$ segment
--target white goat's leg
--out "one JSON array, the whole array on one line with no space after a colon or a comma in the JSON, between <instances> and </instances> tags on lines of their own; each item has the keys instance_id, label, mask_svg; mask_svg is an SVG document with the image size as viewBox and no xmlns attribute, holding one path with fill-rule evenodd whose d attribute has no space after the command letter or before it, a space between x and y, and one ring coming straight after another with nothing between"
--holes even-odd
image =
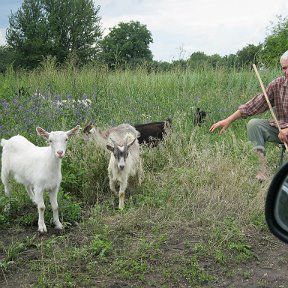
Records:
<instances>
[{"instance_id":1,"label":"white goat's leg","mask_svg":"<svg viewBox=\"0 0 288 288\"><path fill-rule=\"evenodd\" d=\"M9 179L9 171L7 174L5 167L2 166L1 175L1 179L4 186L5 195L8 197L9 197L9 201L5 206L4 211L5 212L9 212L11 207L11 203L10 202L11 202L9 182L8 177Z\"/></svg>"},{"instance_id":2,"label":"white goat's leg","mask_svg":"<svg viewBox=\"0 0 288 288\"><path fill-rule=\"evenodd\" d=\"M9 176L9 172L6 171L5 167L2 166L1 175L1 179L4 186L5 195L8 197L10 197L10 193L9 180L8 181Z\"/></svg>"},{"instance_id":3,"label":"white goat's leg","mask_svg":"<svg viewBox=\"0 0 288 288\"><path fill-rule=\"evenodd\" d=\"M126 180L120 182L119 195L119 208L121 211L124 207L125 191L127 187L127 185L128 179L124 179Z\"/></svg>"},{"instance_id":4,"label":"white goat's leg","mask_svg":"<svg viewBox=\"0 0 288 288\"><path fill-rule=\"evenodd\" d=\"M34 190L33 192L33 187L30 185L26 185L28 186L25 186L27 192L30 198L35 205L37 205L35 199Z\"/></svg>"},{"instance_id":5,"label":"white goat's leg","mask_svg":"<svg viewBox=\"0 0 288 288\"><path fill-rule=\"evenodd\" d=\"M58 190L58 186L57 188L51 191L50 190L49 198L50 196L50 201L53 213L53 221L57 229L63 229L63 225L61 223L59 219L59 211L57 199Z\"/></svg>"},{"instance_id":6,"label":"white goat's leg","mask_svg":"<svg viewBox=\"0 0 288 288\"><path fill-rule=\"evenodd\" d=\"M117 196L116 184L118 182L115 181L111 178L109 178L109 183L110 189L117 197L118 195Z\"/></svg>"},{"instance_id":7,"label":"white goat's leg","mask_svg":"<svg viewBox=\"0 0 288 288\"><path fill-rule=\"evenodd\" d=\"M35 199L34 197L36 204L37 202L38 214L38 230L40 233L44 233L48 231L47 230L44 220L44 216L45 206L43 196L43 190L39 187L34 187Z\"/></svg>"}]
</instances>

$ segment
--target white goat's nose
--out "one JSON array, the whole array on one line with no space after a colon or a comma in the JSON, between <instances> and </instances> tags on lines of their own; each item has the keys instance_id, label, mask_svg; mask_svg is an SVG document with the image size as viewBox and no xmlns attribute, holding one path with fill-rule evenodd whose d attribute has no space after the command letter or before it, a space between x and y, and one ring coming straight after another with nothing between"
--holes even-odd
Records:
<instances>
[{"instance_id":1,"label":"white goat's nose","mask_svg":"<svg viewBox=\"0 0 288 288\"><path fill-rule=\"evenodd\" d=\"M124 169L125 165L119 165L119 167L122 171Z\"/></svg>"},{"instance_id":2,"label":"white goat's nose","mask_svg":"<svg viewBox=\"0 0 288 288\"><path fill-rule=\"evenodd\" d=\"M64 156L64 152L62 150L58 150L60 151L57 151L57 155L60 157L63 157Z\"/></svg>"}]
</instances>

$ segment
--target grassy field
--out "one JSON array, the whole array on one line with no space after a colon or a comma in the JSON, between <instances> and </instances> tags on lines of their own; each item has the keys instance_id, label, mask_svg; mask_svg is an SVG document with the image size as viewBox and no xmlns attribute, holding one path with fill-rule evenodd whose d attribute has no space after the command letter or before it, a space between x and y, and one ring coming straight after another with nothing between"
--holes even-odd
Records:
<instances>
[{"instance_id":1,"label":"grassy field","mask_svg":"<svg viewBox=\"0 0 288 288\"><path fill-rule=\"evenodd\" d=\"M48 201L46 206L45 217L49 230L47 235L38 235L37 230L37 211L21 186L13 182L13 192L10 212L5 211L7 201L1 184L0 205L0 286L23 287L216 287L221 281L236 276L245 279L251 277L245 267L255 256L253 248L258 239L270 237L263 216L265 196L269 183L258 184L254 178L258 163L246 136L246 118L236 122L222 135L208 132L212 123L229 115L241 105L261 90L253 71L235 71L213 70L194 72L177 70L165 73L149 73L144 69L133 71L111 72L89 68L78 70L68 66L58 71L53 62L46 61L41 69L33 72L10 72L0 76L0 138L7 138L20 133L39 145L46 145L36 134L35 127L40 126L48 130L67 130L79 124L83 127L90 121L103 129L123 122L138 123L163 120L171 116L173 129L163 144L155 148L143 147L142 155L144 163L145 180L142 185L129 193L126 198L124 212L117 209L117 199L109 192L107 172L109 153L98 147L95 143L86 141L81 134L71 139L62 166L63 179L59 196L60 213L66 229L61 233L54 230L50 220L52 215ZM271 178L277 167L279 153L271 144L267 149ZM198 127L193 126L193 114L197 107L210 112L204 124ZM57 100L90 99L93 103L89 107L79 104L56 106ZM260 71L263 82L267 85L280 71ZM260 117L271 117L268 113Z\"/></svg>"}]
</instances>

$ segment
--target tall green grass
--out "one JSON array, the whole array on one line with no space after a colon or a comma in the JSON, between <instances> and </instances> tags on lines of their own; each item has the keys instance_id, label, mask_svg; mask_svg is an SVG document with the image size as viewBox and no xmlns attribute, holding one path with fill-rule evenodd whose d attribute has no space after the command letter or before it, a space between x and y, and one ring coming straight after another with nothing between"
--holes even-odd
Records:
<instances>
[{"instance_id":1,"label":"tall green grass","mask_svg":"<svg viewBox=\"0 0 288 288\"><path fill-rule=\"evenodd\" d=\"M68 66L64 69L57 69L52 61L47 61L37 72L18 72L10 71L0 77L0 92L1 138L20 133L39 145L46 145L36 136L35 127L39 125L47 129L69 129L78 123L83 126L90 121L103 128L125 122L136 123L162 120L172 117L172 131L163 143L155 148L142 147L145 178L143 184L127 194L125 201L125 209L122 213L116 209L118 200L109 191L107 173L109 153L96 145L93 141L86 141L82 135L72 138L68 145L67 154L63 160L63 178L60 196L60 214L66 224L67 234L37 244L35 249L42 255L24 266L36 274L37 287L59 285L56 287L75 287L80 285L107 287L114 278L136 287L154 287L158 285L180 287L184 285L192 286L215 282L220 270L222 276L228 274L225 267L251 260L253 253L250 248L249 237L265 230L263 212L265 195L269 183L259 184L254 178L258 163L246 136L246 119L238 120L223 134L208 132L212 123L226 117L233 112L243 103L261 90L253 71L239 71L211 70L195 72L187 71L177 71L162 73L148 73L145 69L111 72L89 68L78 70ZM28 209L30 214L17 215L18 223L6 214L4 199L0 204L0 226L5 227L13 225L35 225L36 210ZM93 101L92 106L81 110L75 107L58 110L47 100L66 99L68 95L74 99L82 99L84 94ZM14 183L13 190L19 190L12 196L16 210L23 211L30 203L23 188ZM268 145L267 150L271 177L277 168L278 154L273 145ZM204 124L198 127L193 126L193 114L197 107L210 112ZM21 258L17 255L11 260L8 256L0 263L3 273L9 273L10 265L21 265ZM280 71L260 71L264 83L271 81ZM67 229L81 218L81 227ZM35 91L48 99L33 98ZM271 117L268 112L260 117ZM207 261L214 264L205 268ZM36 104L38 112L33 113Z\"/></svg>"},{"instance_id":2,"label":"tall green grass","mask_svg":"<svg viewBox=\"0 0 288 288\"><path fill-rule=\"evenodd\" d=\"M184 165L194 155L202 158L205 153L209 154L212 162L216 161L216 157L220 157L218 166L223 158L223 167L227 166L224 156L236 162L229 168L235 170L247 158L246 166L251 169L258 162L251 153L251 147L247 140L245 125L248 119L240 120L232 124L229 130L221 136L217 133L210 133L209 128L213 122L224 118L236 110L240 104L248 100L260 90L256 77L252 71L211 70L195 72L177 70L164 73L148 73L145 69L109 72L102 69L83 68L81 71L69 66L64 69L57 69L54 62L48 59L36 72L19 72L9 71L1 77L0 96L1 94L0 109L1 118L0 129L1 138L9 137L16 134L22 134L39 145L44 145L43 140L36 136L35 127L41 126L48 130L56 130L69 129L77 124L82 126L91 121L101 128L105 128L125 122L138 123L163 120L171 116L173 125L172 133L164 148L151 150L144 148L143 155L148 173L147 179L155 172L165 176L165 169L186 175ZM93 142L88 142L80 135L69 143L67 156L63 163L63 178L62 187L86 203L98 203L105 199L108 192L107 177L107 152L100 149ZM83 95L93 101L91 107L56 107L55 101L63 99L82 99ZM206 122L200 127L193 126L193 115L197 107L209 112ZM274 147L270 145L267 153L273 172L277 162L277 156ZM267 83L275 77L278 71L262 71L263 82ZM204 180L214 171L205 159L206 171L202 171ZM191 163L191 170L199 172L201 165ZM175 159L180 161L174 168L166 165ZM149 162L150 153L154 162ZM267 113L259 117L270 117ZM227 181L227 177L223 176L223 183ZM248 181L244 177L243 186ZM195 150L190 151L192 143ZM215 173L219 172L215 166ZM173 174L168 173L173 178Z\"/></svg>"},{"instance_id":3,"label":"tall green grass","mask_svg":"<svg viewBox=\"0 0 288 288\"><path fill-rule=\"evenodd\" d=\"M2 101L12 102L20 88L25 92L21 100L24 105L29 105L29 97L37 92L49 99L64 99L68 96L77 99L82 99L83 95L93 100L93 114L90 110L90 115L86 115L87 120L91 120L102 126L108 126L123 122L139 122L162 119L180 112L188 116L186 121L190 121L194 108L199 107L211 112L209 119L212 121L220 119L231 113L241 104L257 93L260 88L253 71L239 71L211 70L195 72L187 71L176 71L164 73L148 73L144 68L136 71L121 71L111 72L101 69L84 68L79 70L69 66L65 69L57 69L52 61L47 61L37 71L29 72L19 72L9 71L4 75L0 76L1 85L0 90L0 97ZM262 71L263 83L268 83L275 76L278 71ZM5 115L2 120L4 124L21 116L17 108L13 115ZM69 125L73 117L63 114L61 126ZM16 125L19 131L26 129L20 121ZM43 122L40 117L34 121Z\"/></svg>"}]
</instances>

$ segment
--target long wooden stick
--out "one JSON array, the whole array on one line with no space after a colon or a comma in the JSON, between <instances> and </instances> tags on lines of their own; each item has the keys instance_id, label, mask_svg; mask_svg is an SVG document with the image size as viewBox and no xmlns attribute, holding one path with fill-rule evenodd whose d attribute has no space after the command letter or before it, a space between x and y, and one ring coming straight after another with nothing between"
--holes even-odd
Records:
<instances>
[{"instance_id":1,"label":"long wooden stick","mask_svg":"<svg viewBox=\"0 0 288 288\"><path fill-rule=\"evenodd\" d=\"M264 95L269 108L273 118L276 124L279 131L280 133L281 129L279 123L276 117L270 102L268 97L264 86L255 64L253 64L253 67L257 76L258 79ZM286 150L287 152L288 150L288 146L286 142L284 142L284 143Z\"/></svg>"}]
</instances>

